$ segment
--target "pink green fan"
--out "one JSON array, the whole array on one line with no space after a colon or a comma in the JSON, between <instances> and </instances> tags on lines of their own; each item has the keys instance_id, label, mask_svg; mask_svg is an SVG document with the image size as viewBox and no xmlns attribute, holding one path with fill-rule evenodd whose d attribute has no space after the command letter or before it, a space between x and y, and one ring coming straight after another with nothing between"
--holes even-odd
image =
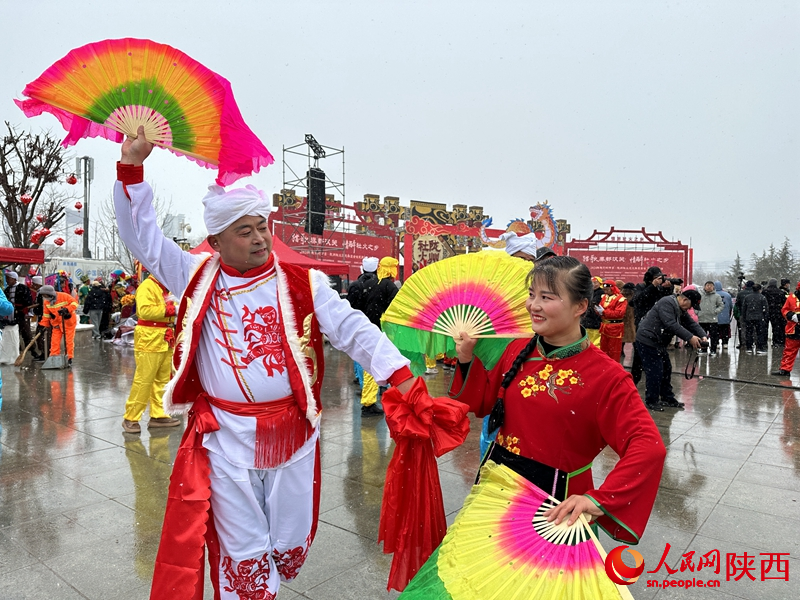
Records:
<instances>
[{"instance_id":1,"label":"pink green fan","mask_svg":"<svg viewBox=\"0 0 800 600\"><path fill-rule=\"evenodd\" d=\"M487 368L492 368L511 339L532 336L530 317L525 308L528 291L526 280L532 266L530 262L509 256L503 252L484 251L449 258L432 264L415 273L406 280L382 318L382 328L392 342L412 363L412 370L417 373L424 371L424 356L434 357L440 354L455 355L455 339L462 330L479 339L475 352Z\"/></svg>"},{"instance_id":2,"label":"pink green fan","mask_svg":"<svg viewBox=\"0 0 800 600\"><path fill-rule=\"evenodd\" d=\"M101 137L120 142L126 135L135 137L139 125L144 126L148 141L191 159L208 168L218 168L217 184L225 186L274 162L272 155L245 123L236 104L228 81L177 49L148 40L126 38L92 43L73 50L46 70L39 78L26 86L22 93L30 99L14 101L29 118L47 112L56 116L68 133L63 144L69 146L86 137Z\"/></svg>"},{"instance_id":3,"label":"pink green fan","mask_svg":"<svg viewBox=\"0 0 800 600\"><path fill-rule=\"evenodd\" d=\"M467 498L461 511L439 547L423 566L401 595L402 600L559 600L570 598L600 600L633 600L629 590L612 582L604 569L605 552L583 516L570 527L564 520L558 525L548 522L542 513L558 504L557 500L506 466L487 461L481 471L481 480Z\"/></svg>"}]
</instances>

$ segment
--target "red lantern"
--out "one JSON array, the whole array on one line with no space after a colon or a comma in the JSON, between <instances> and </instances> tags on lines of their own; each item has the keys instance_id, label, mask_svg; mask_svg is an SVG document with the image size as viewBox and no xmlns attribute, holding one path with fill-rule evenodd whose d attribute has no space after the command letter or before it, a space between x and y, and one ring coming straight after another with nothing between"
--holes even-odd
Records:
<instances>
[{"instance_id":1,"label":"red lantern","mask_svg":"<svg viewBox=\"0 0 800 600\"><path fill-rule=\"evenodd\" d=\"M59 237L55 239L53 243L58 246L62 246L65 242L65 241L63 238Z\"/></svg>"},{"instance_id":2,"label":"red lantern","mask_svg":"<svg viewBox=\"0 0 800 600\"><path fill-rule=\"evenodd\" d=\"M81 202L79 201L74 204L76 210L81 210L83 206Z\"/></svg>"},{"instance_id":3,"label":"red lantern","mask_svg":"<svg viewBox=\"0 0 800 600\"><path fill-rule=\"evenodd\" d=\"M85 230L81 227L77 227L74 231L75 234L81 236L79 235L83 235L84 231Z\"/></svg>"},{"instance_id":4,"label":"red lantern","mask_svg":"<svg viewBox=\"0 0 800 600\"><path fill-rule=\"evenodd\" d=\"M43 215L39 214L37 215L36 216L36 220L41 223L44 222L45 218Z\"/></svg>"},{"instance_id":5,"label":"red lantern","mask_svg":"<svg viewBox=\"0 0 800 600\"><path fill-rule=\"evenodd\" d=\"M66 182L70 185L74 185L76 184L78 180L75 174L71 174L67 177Z\"/></svg>"},{"instance_id":6,"label":"red lantern","mask_svg":"<svg viewBox=\"0 0 800 600\"><path fill-rule=\"evenodd\" d=\"M26 205L32 202L33 201L33 197L28 194L23 194L20 198L20 202Z\"/></svg>"}]
</instances>

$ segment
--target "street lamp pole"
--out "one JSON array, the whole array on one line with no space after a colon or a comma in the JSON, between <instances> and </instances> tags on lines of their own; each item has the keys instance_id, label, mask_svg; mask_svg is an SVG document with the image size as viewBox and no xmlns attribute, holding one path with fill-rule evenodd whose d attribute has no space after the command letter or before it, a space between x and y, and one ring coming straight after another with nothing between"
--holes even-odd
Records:
<instances>
[{"instance_id":1,"label":"street lamp pole","mask_svg":"<svg viewBox=\"0 0 800 600\"><path fill-rule=\"evenodd\" d=\"M89 242L89 236L90 230L89 226L90 206L90 185L94 175L94 159L88 156L84 156L76 158L76 170L79 180L82 176L84 184L83 229L83 258L92 258Z\"/></svg>"}]
</instances>

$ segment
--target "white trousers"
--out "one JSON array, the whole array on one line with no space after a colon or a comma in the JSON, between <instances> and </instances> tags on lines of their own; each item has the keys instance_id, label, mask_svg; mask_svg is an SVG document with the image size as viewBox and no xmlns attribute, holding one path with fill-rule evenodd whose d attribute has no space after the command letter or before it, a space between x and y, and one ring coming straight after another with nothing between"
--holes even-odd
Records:
<instances>
[{"instance_id":1,"label":"white trousers","mask_svg":"<svg viewBox=\"0 0 800 600\"><path fill-rule=\"evenodd\" d=\"M274 469L259 470L236 467L215 452L208 452L210 465L211 504L220 545L219 589L222 600L239 600L250 598L275 599L281 580L288 581L296 576L308 553L313 516L314 477L316 452L312 451L300 459Z\"/></svg>"}]
</instances>

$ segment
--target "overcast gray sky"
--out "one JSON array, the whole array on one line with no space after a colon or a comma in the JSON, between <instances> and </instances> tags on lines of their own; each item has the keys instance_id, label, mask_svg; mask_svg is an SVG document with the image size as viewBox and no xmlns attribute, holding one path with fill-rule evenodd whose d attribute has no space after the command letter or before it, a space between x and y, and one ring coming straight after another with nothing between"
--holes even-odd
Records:
<instances>
[{"instance_id":1,"label":"overcast gray sky","mask_svg":"<svg viewBox=\"0 0 800 600\"><path fill-rule=\"evenodd\" d=\"M243 117L275 156L277 163L250 180L272 193L281 187L281 147L302 142L305 133L313 133L322 144L345 148L348 203L368 193L437 202L483 205L498 225L527 214L527 207L546 198L579 237L610 227L662 230L667 237L693 243L696 261L722 261L756 252L787 237L800 251L800 147L798 143L800 2L567 2L439 1L419 2L221 2L79 1L61 2L2 0L3 46L0 67L0 118L32 128L48 127L63 135L54 117L44 116L28 121L12 103L26 85L72 48L105 38L142 37L173 45L230 80ZM145 175L196 226L202 223L200 200L215 174L169 152L155 151ZM85 140L75 152L95 157L97 174L92 197L104 200L113 182L118 150L110 141Z\"/></svg>"}]
</instances>

